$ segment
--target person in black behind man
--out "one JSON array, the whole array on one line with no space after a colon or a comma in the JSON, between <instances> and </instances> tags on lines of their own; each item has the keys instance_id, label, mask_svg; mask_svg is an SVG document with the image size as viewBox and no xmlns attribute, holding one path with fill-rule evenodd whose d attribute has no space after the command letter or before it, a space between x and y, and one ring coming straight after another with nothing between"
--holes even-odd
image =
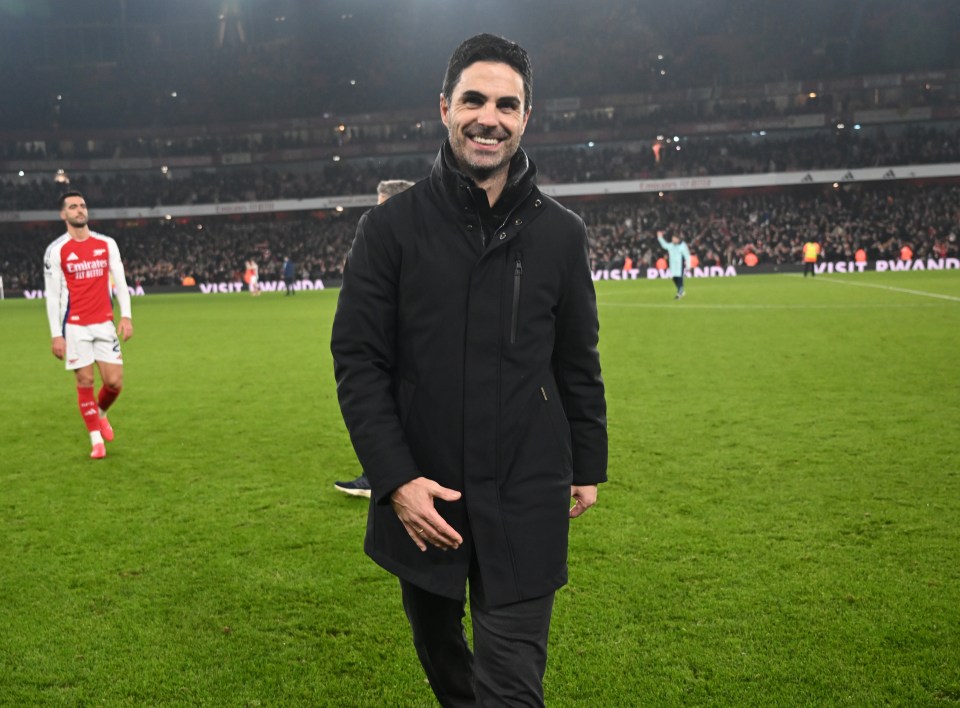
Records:
<instances>
[{"instance_id":1,"label":"person in black behind man","mask_svg":"<svg viewBox=\"0 0 960 708\"><path fill-rule=\"evenodd\" d=\"M567 582L568 525L597 501L597 484L606 481L607 441L604 389L597 346L599 327L583 220L539 191L534 182L536 169L519 145L531 108L532 71L526 52L513 42L484 33L462 42L449 60L440 100L440 115L449 132L428 178L363 215L346 265L331 340L340 407L358 458L373 487L364 550L378 564L398 576L416 650L435 694L443 706L542 705L548 631L555 591ZM462 626L468 582L474 649L468 647Z\"/></svg>"},{"instance_id":2,"label":"person in black behind man","mask_svg":"<svg viewBox=\"0 0 960 708\"><path fill-rule=\"evenodd\" d=\"M370 482L364 473L352 480L348 481L335 481L334 488L350 496L370 498L371 494ZM377 188L377 205L382 204L390 198L414 185L411 181L399 179L379 181Z\"/></svg>"}]
</instances>

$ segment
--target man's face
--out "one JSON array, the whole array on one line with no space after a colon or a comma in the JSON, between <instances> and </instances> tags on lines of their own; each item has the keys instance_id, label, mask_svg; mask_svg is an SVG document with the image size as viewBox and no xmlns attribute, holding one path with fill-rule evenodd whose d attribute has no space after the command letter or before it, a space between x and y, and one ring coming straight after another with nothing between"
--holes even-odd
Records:
<instances>
[{"instance_id":1,"label":"man's face","mask_svg":"<svg viewBox=\"0 0 960 708\"><path fill-rule=\"evenodd\" d=\"M74 196L70 196L65 200L60 215L69 225L79 227L85 226L88 221L87 207L83 198Z\"/></svg>"},{"instance_id":2,"label":"man's face","mask_svg":"<svg viewBox=\"0 0 960 708\"><path fill-rule=\"evenodd\" d=\"M509 162L518 149L529 115L525 109L523 80L520 74L506 63L481 61L465 68L450 97L441 96L441 117L448 129L451 146L461 169L476 179L482 180L508 168Z\"/></svg>"},{"instance_id":3,"label":"man's face","mask_svg":"<svg viewBox=\"0 0 960 708\"><path fill-rule=\"evenodd\" d=\"M671 238L672 243L675 244L679 244L681 240L679 236L674 234Z\"/></svg>"}]
</instances>

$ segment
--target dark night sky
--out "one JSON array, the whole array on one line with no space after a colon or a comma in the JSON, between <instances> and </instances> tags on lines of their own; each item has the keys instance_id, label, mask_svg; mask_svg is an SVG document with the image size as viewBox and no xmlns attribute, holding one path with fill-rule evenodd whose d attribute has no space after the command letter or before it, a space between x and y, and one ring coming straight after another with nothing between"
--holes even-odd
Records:
<instances>
[{"instance_id":1,"label":"dark night sky","mask_svg":"<svg viewBox=\"0 0 960 708\"><path fill-rule=\"evenodd\" d=\"M563 96L707 86L714 82L737 83L960 67L960 13L957 0L798 0L789 3L770 0L151 0L0 0L0 90L27 105L48 105L50 96L88 88L96 75L95 91L130 94L130 80L163 81L162 91L191 82L215 68L206 85L221 86L233 52L245 54L247 72L269 51L270 71L289 69L288 93L299 89L330 91L332 105L351 110L381 110L434 102L449 52L465 37L483 31L501 34L527 47L534 61L536 90L540 96ZM663 52L672 71L661 84L650 81L652 57ZM363 96L337 95L335 88L355 77L361 80ZM0 128L22 125L29 108L14 116L0 108Z\"/></svg>"}]
</instances>

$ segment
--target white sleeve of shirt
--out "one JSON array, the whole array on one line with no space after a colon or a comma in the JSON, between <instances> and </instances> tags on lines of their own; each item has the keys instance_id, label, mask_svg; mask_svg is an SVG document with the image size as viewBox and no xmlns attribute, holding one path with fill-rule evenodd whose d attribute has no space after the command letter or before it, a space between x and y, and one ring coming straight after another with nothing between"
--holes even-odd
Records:
<instances>
[{"instance_id":1,"label":"white sleeve of shirt","mask_svg":"<svg viewBox=\"0 0 960 708\"><path fill-rule=\"evenodd\" d=\"M120 256L119 249L114 239L106 237L108 247L109 269L113 279L116 292L116 296L120 309L120 314L121 318L132 318L131 309L131 299L128 286L126 281L124 267Z\"/></svg>"},{"instance_id":2,"label":"white sleeve of shirt","mask_svg":"<svg viewBox=\"0 0 960 708\"><path fill-rule=\"evenodd\" d=\"M68 294L65 284L60 259L60 247L63 239L57 239L48 247L44 257L44 273L46 300L46 308L51 337L63 336Z\"/></svg>"}]
</instances>

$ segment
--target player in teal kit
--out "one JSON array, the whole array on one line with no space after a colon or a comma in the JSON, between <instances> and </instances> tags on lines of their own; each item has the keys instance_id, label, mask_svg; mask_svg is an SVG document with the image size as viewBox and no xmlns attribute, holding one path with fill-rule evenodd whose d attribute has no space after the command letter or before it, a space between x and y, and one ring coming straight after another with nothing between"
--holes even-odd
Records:
<instances>
[{"instance_id":1,"label":"player in teal kit","mask_svg":"<svg viewBox=\"0 0 960 708\"><path fill-rule=\"evenodd\" d=\"M671 237L671 243L664 239L665 231L657 231L657 237L660 244L667 252L672 279L677 289L676 300L685 296L684 283L684 272L690 265L690 252L687 245L678 233L674 233Z\"/></svg>"}]
</instances>

